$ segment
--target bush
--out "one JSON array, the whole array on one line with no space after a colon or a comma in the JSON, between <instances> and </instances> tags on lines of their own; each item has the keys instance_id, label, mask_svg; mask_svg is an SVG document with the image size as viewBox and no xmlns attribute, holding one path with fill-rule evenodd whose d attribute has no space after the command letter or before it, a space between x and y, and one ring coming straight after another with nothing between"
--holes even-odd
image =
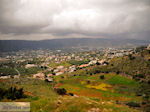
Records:
<instances>
[{"instance_id":1,"label":"bush","mask_svg":"<svg viewBox=\"0 0 150 112\"><path fill-rule=\"evenodd\" d=\"M87 80L86 83L89 84L92 82L89 80Z\"/></svg>"},{"instance_id":2,"label":"bush","mask_svg":"<svg viewBox=\"0 0 150 112\"><path fill-rule=\"evenodd\" d=\"M93 73L90 73L90 75L93 75Z\"/></svg>"},{"instance_id":3,"label":"bush","mask_svg":"<svg viewBox=\"0 0 150 112\"><path fill-rule=\"evenodd\" d=\"M138 74L136 75L135 76L135 77L142 78L146 77L142 74Z\"/></svg>"},{"instance_id":4,"label":"bush","mask_svg":"<svg viewBox=\"0 0 150 112\"><path fill-rule=\"evenodd\" d=\"M54 90L60 95L66 95L67 92L66 89L62 88L58 88Z\"/></svg>"},{"instance_id":5,"label":"bush","mask_svg":"<svg viewBox=\"0 0 150 112\"><path fill-rule=\"evenodd\" d=\"M0 100L2 100L3 99L5 94L6 94L6 90L5 90L1 88L0 89Z\"/></svg>"},{"instance_id":6,"label":"bush","mask_svg":"<svg viewBox=\"0 0 150 112\"><path fill-rule=\"evenodd\" d=\"M104 75L102 75L101 74L100 79L105 79Z\"/></svg>"},{"instance_id":7,"label":"bush","mask_svg":"<svg viewBox=\"0 0 150 112\"><path fill-rule=\"evenodd\" d=\"M120 71L117 71L116 74L120 74Z\"/></svg>"},{"instance_id":8,"label":"bush","mask_svg":"<svg viewBox=\"0 0 150 112\"><path fill-rule=\"evenodd\" d=\"M6 98L9 99L14 100L18 99L25 98L24 91L23 93L23 88L18 89L15 87L10 87L10 88L6 90L1 88L0 89L0 99Z\"/></svg>"},{"instance_id":9,"label":"bush","mask_svg":"<svg viewBox=\"0 0 150 112\"><path fill-rule=\"evenodd\" d=\"M130 54L129 53L128 57L130 60L134 60L136 58Z\"/></svg>"},{"instance_id":10,"label":"bush","mask_svg":"<svg viewBox=\"0 0 150 112\"><path fill-rule=\"evenodd\" d=\"M16 87L13 87L9 88L6 95L7 99L11 99L12 100L24 98L23 88L17 89Z\"/></svg>"},{"instance_id":11,"label":"bush","mask_svg":"<svg viewBox=\"0 0 150 112\"><path fill-rule=\"evenodd\" d=\"M72 93L67 93L71 96L74 96L74 94Z\"/></svg>"},{"instance_id":12,"label":"bush","mask_svg":"<svg viewBox=\"0 0 150 112\"><path fill-rule=\"evenodd\" d=\"M60 77L63 79L66 77L62 76Z\"/></svg>"},{"instance_id":13,"label":"bush","mask_svg":"<svg viewBox=\"0 0 150 112\"><path fill-rule=\"evenodd\" d=\"M129 102L125 105L128 105L130 107L140 107L140 104L139 104L135 102Z\"/></svg>"}]
</instances>

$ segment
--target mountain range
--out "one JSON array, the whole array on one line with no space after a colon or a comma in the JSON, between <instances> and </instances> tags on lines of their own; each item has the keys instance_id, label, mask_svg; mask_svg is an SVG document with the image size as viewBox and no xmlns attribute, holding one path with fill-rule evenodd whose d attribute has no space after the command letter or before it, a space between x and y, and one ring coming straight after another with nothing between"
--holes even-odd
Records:
<instances>
[{"instance_id":1,"label":"mountain range","mask_svg":"<svg viewBox=\"0 0 150 112\"><path fill-rule=\"evenodd\" d=\"M64 39L59 39L41 40L37 41L29 40L0 40L0 50L1 52L16 51L26 49L26 50L31 49L60 49L65 48L63 49L72 48L80 48L84 47L93 48L106 48L110 47L117 48L135 47L137 46L148 45L150 42L149 40L145 40L127 39L113 39L95 38L66 38Z\"/></svg>"}]
</instances>

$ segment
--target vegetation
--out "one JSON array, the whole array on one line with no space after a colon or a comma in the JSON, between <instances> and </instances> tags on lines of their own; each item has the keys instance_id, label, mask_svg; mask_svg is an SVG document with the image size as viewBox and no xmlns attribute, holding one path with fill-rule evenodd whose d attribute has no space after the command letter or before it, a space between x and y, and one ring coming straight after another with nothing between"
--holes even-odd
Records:
<instances>
[{"instance_id":1,"label":"vegetation","mask_svg":"<svg viewBox=\"0 0 150 112\"><path fill-rule=\"evenodd\" d=\"M140 107L140 104L139 104L135 102L129 102L125 105L127 105L131 107Z\"/></svg>"},{"instance_id":2,"label":"vegetation","mask_svg":"<svg viewBox=\"0 0 150 112\"><path fill-rule=\"evenodd\" d=\"M104 75L102 75L101 74L100 79L105 79Z\"/></svg>"},{"instance_id":3,"label":"vegetation","mask_svg":"<svg viewBox=\"0 0 150 112\"><path fill-rule=\"evenodd\" d=\"M0 68L0 75L16 75L18 73L12 68L8 68L2 67L4 68Z\"/></svg>"},{"instance_id":4,"label":"vegetation","mask_svg":"<svg viewBox=\"0 0 150 112\"><path fill-rule=\"evenodd\" d=\"M26 98L25 94L24 96L23 88L18 89L15 87L9 87L11 88L7 89L0 88L0 100L7 98L8 99L14 100L24 98Z\"/></svg>"},{"instance_id":5,"label":"vegetation","mask_svg":"<svg viewBox=\"0 0 150 112\"><path fill-rule=\"evenodd\" d=\"M66 62L56 63L52 62L48 65L51 67L55 67L54 68L58 66L62 66L66 67L70 66L70 63Z\"/></svg>"},{"instance_id":6,"label":"vegetation","mask_svg":"<svg viewBox=\"0 0 150 112\"><path fill-rule=\"evenodd\" d=\"M89 63L89 60L78 61L74 60L70 60L69 63L72 65L80 65Z\"/></svg>"},{"instance_id":7,"label":"vegetation","mask_svg":"<svg viewBox=\"0 0 150 112\"><path fill-rule=\"evenodd\" d=\"M20 73L22 75L26 75L35 74L39 71L43 70L43 68L37 67L27 68L21 67L23 68L10 68L2 67L4 68L0 68L0 75L6 75L4 76L12 75L10 76L16 75L19 73L14 69L17 69Z\"/></svg>"},{"instance_id":8,"label":"vegetation","mask_svg":"<svg viewBox=\"0 0 150 112\"><path fill-rule=\"evenodd\" d=\"M150 60L149 62L150 52L147 50L140 50L136 53L128 56L118 57L109 60L109 64L105 66L97 65L91 66L81 69L75 71L71 73L66 73L62 75L58 76L50 76L53 78L53 82L49 83L42 80L27 78L31 75L40 71L45 71L45 68L37 67L29 68L27 69L23 67L17 67L17 70L20 72L21 76L19 79L0 79L0 97L1 101L11 101L9 100L24 101L31 102L31 111L36 112L46 112L50 111L55 112L84 112L91 111L114 112L140 112L144 110L144 112L148 112L150 109L150 86L149 88L150 80ZM56 67L62 65L67 67L73 65L79 65L88 63L88 61L76 61L72 60L68 62L57 63L57 64L50 63L49 67L50 66ZM8 68L4 67L0 69L1 73L6 74L17 74L13 67ZM52 72L46 71L45 74L51 73Z\"/></svg>"},{"instance_id":9,"label":"vegetation","mask_svg":"<svg viewBox=\"0 0 150 112\"><path fill-rule=\"evenodd\" d=\"M67 93L66 89L62 88L56 88L55 91L60 95L66 95Z\"/></svg>"},{"instance_id":10,"label":"vegetation","mask_svg":"<svg viewBox=\"0 0 150 112\"><path fill-rule=\"evenodd\" d=\"M42 71L44 69L40 67L33 67L31 68L17 68L20 73L20 74L25 75L35 74L39 71Z\"/></svg>"}]
</instances>

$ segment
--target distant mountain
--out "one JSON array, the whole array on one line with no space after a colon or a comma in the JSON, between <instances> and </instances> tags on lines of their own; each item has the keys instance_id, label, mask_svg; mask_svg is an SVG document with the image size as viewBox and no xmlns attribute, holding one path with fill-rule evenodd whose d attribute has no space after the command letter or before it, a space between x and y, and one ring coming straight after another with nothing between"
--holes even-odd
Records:
<instances>
[{"instance_id":1,"label":"distant mountain","mask_svg":"<svg viewBox=\"0 0 150 112\"><path fill-rule=\"evenodd\" d=\"M54 49L69 48L73 48L71 47L77 48L81 47L96 48L113 47L133 47L142 45L146 45L150 43L150 41L143 40L125 39L112 39L94 38L70 38L66 39L56 39L46 40L36 41L18 40L0 40L0 51L3 52L12 51L16 51L26 49Z\"/></svg>"}]
</instances>

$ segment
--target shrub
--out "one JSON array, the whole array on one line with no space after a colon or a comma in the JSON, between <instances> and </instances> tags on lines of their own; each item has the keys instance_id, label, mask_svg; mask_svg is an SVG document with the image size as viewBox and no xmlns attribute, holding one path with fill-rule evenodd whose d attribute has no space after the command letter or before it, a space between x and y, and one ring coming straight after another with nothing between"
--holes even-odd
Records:
<instances>
[{"instance_id":1,"label":"shrub","mask_svg":"<svg viewBox=\"0 0 150 112\"><path fill-rule=\"evenodd\" d=\"M3 99L5 94L6 94L6 90L5 90L1 88L0 89L0 100Z\"/></svg>"},{"instance_id":2,"label":"shrub","mask_svg":"<svg viewBox=\"0 0 150 112\"><path fill-rule=\"evenodd\" d=\"M120 74L120 71L117 71L116 74Z\"/></svg>"},{"instance_id":3,"label":"shrub","mask_svg":"<svg viewBox=\"0 0 150 112\"><path fill-rule=\"evenodd\" d=\"M136 58L130 54L129 53L128 57L130 60L134 60Z\"/></svg>"},{"instance_id":4,"label":"shrub","mask_svg":"<svg viewBox=\"0 0 150 112\"><path fill-rule=\"evenodd\" d=\"M62 79L64 79L64 76L61 76Z\"/></svg>"},{"instance_id":5,"label":"shrub","mask_svg":"<svg viewBox=\"0 0 150 112\"><path fill-rule=\"evenodd\" d=\"M100 79L105 79L104 75L102 75L101 74Z\"/></svg>"},{"instance_id":6,"label":"shrub","mask_svg":"<svg viewBox=\"0 0 150 112\"><path fill-rule=\"evenodd\" d=\"M86 83L89 84L92 82L89 80L87 80Z\"/></svg>"},{"instance_id":7,"label":"shrub","mask_svg":"<svg viewBox=\"0 0 150 112\"><path fill-rule=\"evenodd\" d=\"M142 78L146 77L142 74L137 74L136 77Z\"/></svg>"},{"instance_id":8,"label":"shrub","mask_svg":"<svg viewBox=\"0 0 150 112\"><path fill-rule=\"evenodd\" d=\"M0 89L0 99L6 98L9 99L14 100L18 99L25 98L24 91L23 93L23 88L18 89L15 87L10 87L9 89L5 90L1 88Z\"/></svg>"},{"instance_id":9,"label":"shrub","mask_svg":"<svg viewBox=\"0 0 150 112\"><path fill-rule=\"evenodd\" d=\"M58 88L54 90L60 95L66 95L67 92L66 89L62 88Z\"/></svg>"},{"instance_id":10,"label":"shrub","mask_svg":"<svg viewBox=\"0 0 150 112\"><path fill-rule=\"evenodd\" d=\"M67 93L71 96L74 96L74 94L72 93Z\"/></svg>"},{"instance_id":11,"label":"shrub","mask_svg":"<svg viewBox=\"0 0 150 112\"><path fill-rule=\"evenodd\" d=\"M135 102L129 102L125 105L128 105L130 107L140 107L140 104L139 104Z\"/></svg>"},{"instance_id":12,"label":"shrub","mask_svg":"<svg viewBox=\"0 0 150 112\"><path fill-rule=\"evenodd\" d=\"M93 75L93 73L90 73L90 75Z\"/></svg>"},{"instance_id":13,"label":"shrub","mask_svg":"<svg viewBox=\"0 0 150 112\"><path fill-rule=\"evenodd\" d=\"M23 88L17 89L16 87L13 87L9 88L6 95L7 99L15 100L16 99L24 98Z\"/></svg>"}]
</instances>

